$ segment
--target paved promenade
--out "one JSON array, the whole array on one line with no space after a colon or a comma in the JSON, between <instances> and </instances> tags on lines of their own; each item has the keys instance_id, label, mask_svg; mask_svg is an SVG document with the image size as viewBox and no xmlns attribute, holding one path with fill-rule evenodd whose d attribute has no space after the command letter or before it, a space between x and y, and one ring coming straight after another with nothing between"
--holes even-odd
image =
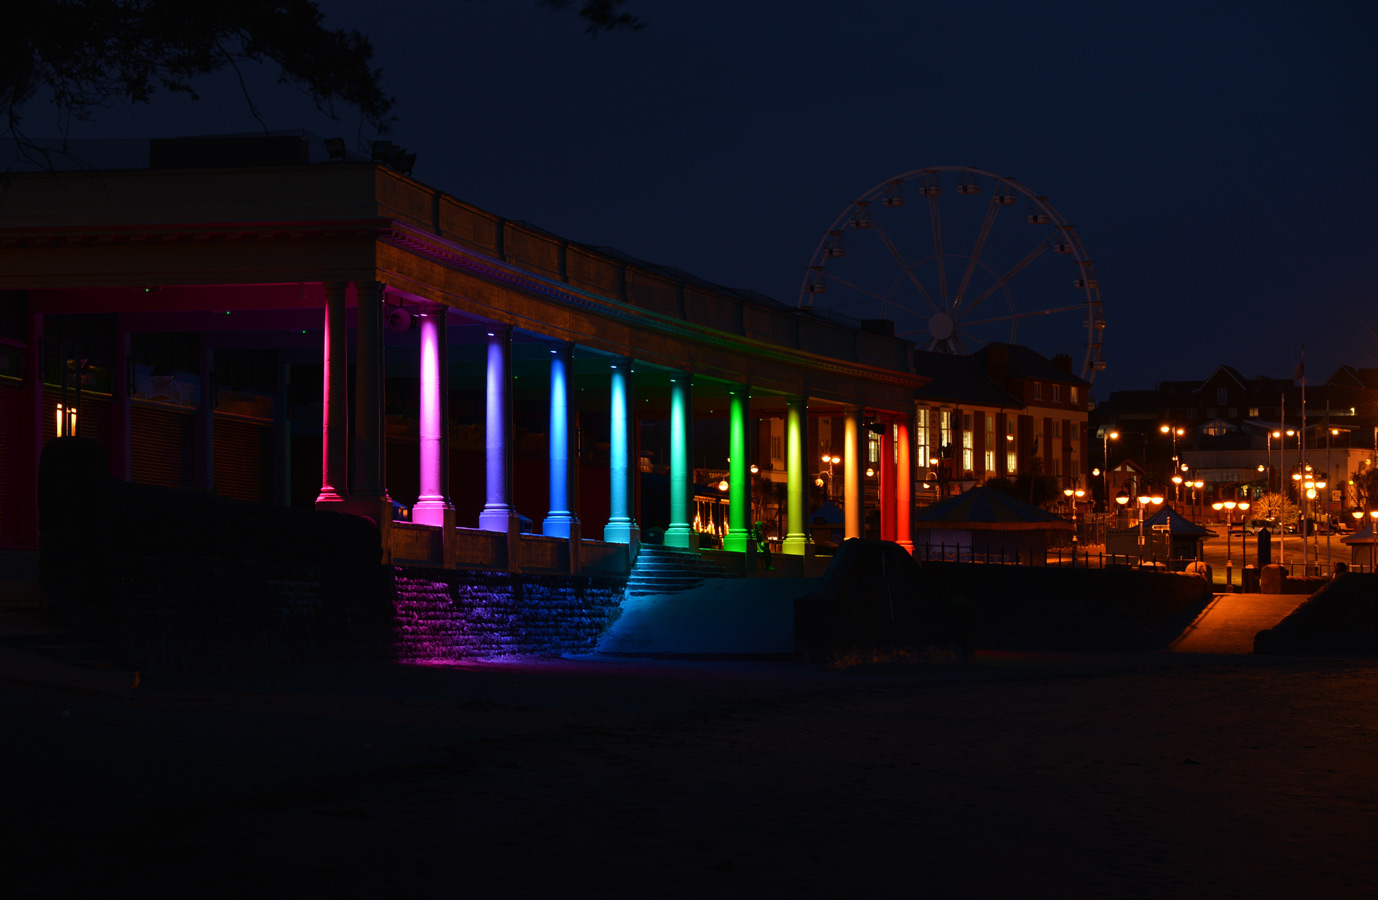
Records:
<instances>
[{"instance_id":1,"label":"paved promenade","mask_svg":"<svg viewBox=\"0 0 1378 900\"><path fill-rule=\"evenodd\" d=\"M1371 839L1378 806L1371 761L1378 755L1378 664L1365 661L1287 659L1193 653L1057 654L977 653L972 663L830 670L777 661L658 661L594 657L431 668L376 665L286 667L217 678L148 679L133 687L133 674L13 646L22 639L59 641L12 609L0 651L0 768L6 780L1 836L8 889L24 897L366 896L663 897L741 896L1365 897L1378 881Z\"/></svg>"},{"instance_id":2,"label":"paved promenade","mask_svg":"<svg viewBox=\"0 0 1378 900\"><path fill-rule=\"evenodd\" d=\"M1171 651L1183 653L1252 654L1254 638L1257 632L1274 627L1308 598L1305 594L1221 593L1215 595L1212 601L1197 618L1171 645Z\"/></svg>"}]
</instances>

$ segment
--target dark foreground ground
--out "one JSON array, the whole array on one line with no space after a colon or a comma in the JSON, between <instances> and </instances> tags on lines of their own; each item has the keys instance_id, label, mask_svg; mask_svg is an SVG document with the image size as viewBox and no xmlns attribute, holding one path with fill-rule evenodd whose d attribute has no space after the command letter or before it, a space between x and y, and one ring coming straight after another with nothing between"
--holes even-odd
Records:
<instances>
[{"instance_id":1,"label":"dark foreground ground","mask_svg":"<svg viewBox=\"0 0 1378 900\"><path fill-rule=\"evenodd\" d=\"M273 897L686 897L729 896L1359 897L1378 892L1378 778L1378 664L1365 662L1156 654L1037 656L979 654L973 664L838 672L778 662L564 661L448 668L330 667L262 671L234 678L156 682L113 692L0 682L4 896Z\"/></svg>"}]
</instances>

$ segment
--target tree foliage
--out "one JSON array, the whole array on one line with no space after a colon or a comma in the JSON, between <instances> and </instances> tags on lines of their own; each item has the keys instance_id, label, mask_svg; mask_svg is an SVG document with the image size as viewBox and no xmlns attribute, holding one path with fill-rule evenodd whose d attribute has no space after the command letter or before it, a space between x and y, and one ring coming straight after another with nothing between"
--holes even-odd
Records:
<instances>
[{"instance_id":1,"label":"tree foliage","mask_svg":"<svg viewBox=\"0 0 1378 900\"><path fill-rule=\"evenodd\" d=\"M1354 498L1355 506L1365 510L1378 508L1378 466L1371 463L1362 467L1353 475Z\"/></svg>"},{"instance_id":2,"label":"tree foliage","mask_svg":"<svg viewBox=\"0 0 1378 900\"><path fill-rule=\"evenodd\" d=\"M1247 516L1247 521L1263 519L1274 520L1284 525L1296 525L1300 515L1300 510L1291 500L1281 493L1266 493L1253 502Z\"/></svg>"},{"instance_id":3,"label":"tree foliage","mask_svg":"<svg viewBox=\"0 0 1378 900\"><path fill-rule=\"evenodd\" d=\"M23 143L22 108L43 91L50 91L56 109L65 116L79 120L91 119L112 100L146 104L160 88L197 99L196 80L228 68L238 74L243 63L277 65L280 82L296 86L333 118L337 102L360 110L363 121L380 136L389 133L395 100L381 88L381 70L373 66L373 46L361 31L326 27L315 0L234 0L230 2L197 2L193 0L25 0L8 8L0 32L0 105L5 119L0 134ZM623 9L626 0L539 0L545 6L560 11L575 5L590 34L605 30L640 29L644 24ZM257 119L263 121L245 89L246 102Z\"/></svg>"},{"instance_id":4,"label":"tree foliage","mask_svg":"<svg viewBox=\"0 0 1378 900\"><path fill-rule=\"evenodd\" d=\"M373 49L367 37L356 30L325 28L322 14L312 0L241 0L231 3L203 3L180 0L28 0L7 12L7 26L0 37L0 101L5 113L5 133L21 139L21 109L43 89L51 91L56 108L75 119L90 119L113 99L146 104L159 88L197 98L194 81L226 68L237 71L244 62L276 64L280 81L300 88L331 116L337 101L355 107L379 135L388 132L394 100L380 86L381 71L372 66Z\"/></svg>"}]
</instances>

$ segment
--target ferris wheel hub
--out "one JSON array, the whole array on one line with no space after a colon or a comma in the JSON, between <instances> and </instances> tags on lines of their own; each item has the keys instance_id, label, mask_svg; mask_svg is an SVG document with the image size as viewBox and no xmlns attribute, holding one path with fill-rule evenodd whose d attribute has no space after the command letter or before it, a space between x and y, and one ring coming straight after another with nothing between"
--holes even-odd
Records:
<instances>
[{"instance_id":1,"label":"ferris wheel hub","mask_svg":"<svg viewBox=\"0 0 1378 900\"><path fill-rule=\"evenodd\" d=\"M945 341L951 337L955 330L955 323L951 316L946 313L940 312L930 317L928 325L930 336L937 341Z\"/></svg>"}]
</instances>

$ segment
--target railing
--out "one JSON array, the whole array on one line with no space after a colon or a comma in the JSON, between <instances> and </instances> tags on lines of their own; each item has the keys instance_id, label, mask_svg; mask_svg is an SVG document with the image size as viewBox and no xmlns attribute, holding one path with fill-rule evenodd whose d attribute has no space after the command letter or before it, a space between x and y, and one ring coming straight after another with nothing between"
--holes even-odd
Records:
<instances>
[{"instance_id":1,"label":"railing","mask_svg":"<svg viewBox=\"0 0 1378 900\"><path fill-rule=\"evenodd\" d=\"M1190 564L1205 561L1190 557L1174 557L1153 552L1152 544L1146 544L1146 554L1106 553L1103 549L1094 551L1059 547L1047 547L1040 549L1015 549L939 544L916 544L913 553L914 559L926 562L951 562L996 565L1058 566L1086 568L1135 567L1176 571L1184 571ZM1286 564L1282 566L1287 577L1304 577L1309 573L1296 571L1302 568L1300 564ZM1376 571L1374 566L1346 563L1350 572L1361 573Z\"/></svg>"}]
</instances>

